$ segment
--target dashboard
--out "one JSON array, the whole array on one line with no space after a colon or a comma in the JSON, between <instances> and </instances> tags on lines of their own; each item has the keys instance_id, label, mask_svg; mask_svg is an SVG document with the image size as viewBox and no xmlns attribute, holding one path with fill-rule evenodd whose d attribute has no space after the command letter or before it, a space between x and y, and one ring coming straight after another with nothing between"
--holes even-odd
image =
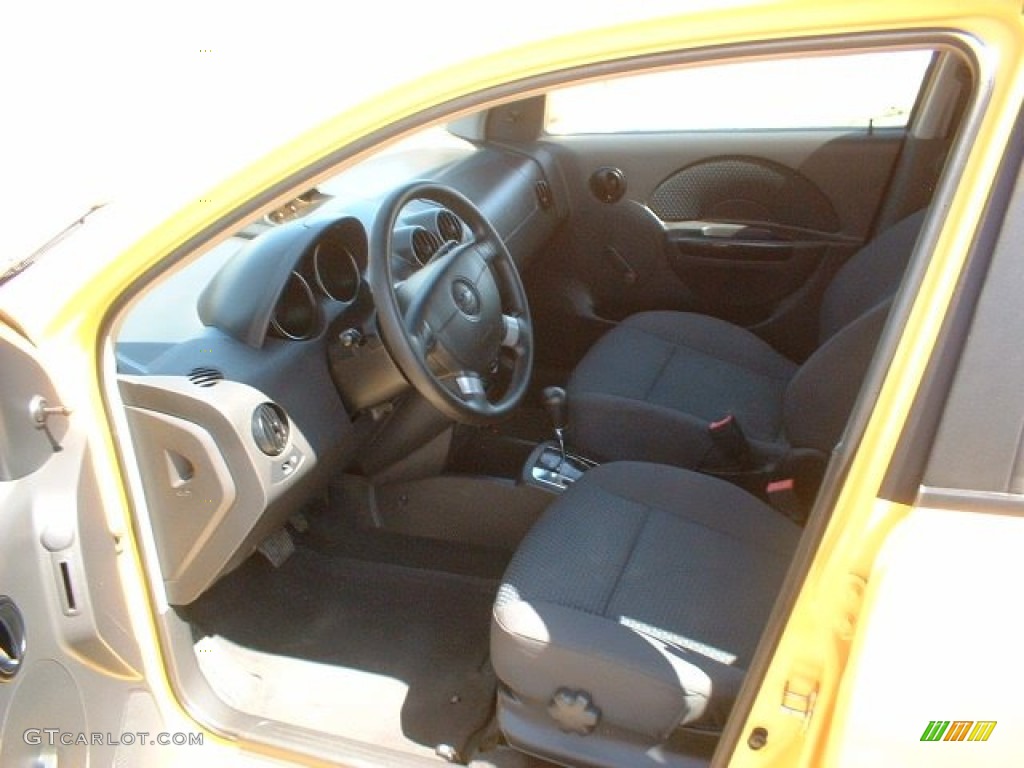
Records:
<instances>
[{"instance_id":1,"label":"dashboard","mask_svg":"<svg viewBox=\"0 0 1024 768\"><path fill-rule=\"evenodd\" d=\"M411 390L380 338L368 278L371 231L384 193L364 197L329 193L329 183L281 207L151 290L133 309L115 343L118 379L170 604L188 604L239 563L310 499L323 492L333 474L346 470L380 427L380 417ZM469 197L496 229L520 270L525 268L566 215L542 162L531 156L500 148L478 147L424 174L420 168L412 178L428 177ZM443 250L472 238L469 229L453 212L434 203L413 200L401 213L392 231L390 265L396 283L408 278Z\"/></svg>"},{"instance_id":2,"label":"dashboard","mask_svg":"<svg viewBox=\"0 0 1024 768\"><path fill-rule=\"evenodd\" d=\"M357 304L367 289L368 249L367 226L357 216L326 214L307 220L298 220L278 227L250 241L221 269L198 297L198 313L203 325L220 329L237 340L255 347L262 347L268 336L296 341L314 339L341 313ZM393 232L393 271L397 279L405 279L431 259L444 245L461 243L469 234L455 213L435 206L416 206Z\"/></svg>"}]
</instances>

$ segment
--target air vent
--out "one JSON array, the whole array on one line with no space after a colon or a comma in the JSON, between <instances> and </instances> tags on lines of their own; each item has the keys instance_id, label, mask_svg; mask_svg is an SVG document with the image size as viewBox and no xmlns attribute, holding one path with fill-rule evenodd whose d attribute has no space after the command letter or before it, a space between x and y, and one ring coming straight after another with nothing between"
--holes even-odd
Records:
<instances>
[{"instance_id":1,"label":"air vent","mask_svg":"<svg viewBox=\"0 0 1024 768\"><path fill-rule=\"evenodd\" d=\"M439 236L423 228L417 228L412 235L412 245L415 257L421 265L425 265L441 246L442 242Z\"/></svg>"},{"instance_id":2,"label":"air vent","mask_svg":"<svg viewBox=\"0 0 1024 768\"><path fill-rule=\"evenodd\" d=\"M553 198L550 186L546 180L541 180L535 183L535 191L538 202L540 206L543 210L548 210L553 204Z\"/></svg>"},{"instance_id":3,"label":"air vent","mask_svg":"<svg viewBox=\"0 0 1024 768\"><path fill-rule=\"evenodd\" d=\"M443 210L438 214L437 221L437 226L440 235L444 242L452 241L459 243L462 241L463 233L462 223L456 215L449 211Z\"/></svg>"},{"instance_id":4,"label":"air vent","mask_svg":"<svg viewBox=\"0 0 1024 768\"><path fill-rule=\"evenodd\" d=\"M189 380L197 386L204 387L211 387L215 385L220 381L224 379L224 375L220 370L210 367L196 367L188 375Z\"/></svg>"},{"instance_id":5,"label":"air vent","mask_svg":"<svg viewBox=\"0 0 1024 768\"><path fill-rule=\"evenodd\" d=\"M256 408L252 417L252 431L254 440L261 451L270 456L280 455L288 444L289 430L287 417L282 408L274 403L266 402Z\"/></svg>"}]
</instances>

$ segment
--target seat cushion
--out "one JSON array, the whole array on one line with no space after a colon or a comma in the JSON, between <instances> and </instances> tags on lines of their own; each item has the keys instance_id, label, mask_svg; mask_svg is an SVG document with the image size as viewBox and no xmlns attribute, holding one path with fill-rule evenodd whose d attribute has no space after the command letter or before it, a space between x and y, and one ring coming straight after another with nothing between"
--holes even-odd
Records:
<instances>
[{"instance_id":1,"label":"seat cushion","mask_svg":"<svg viewBox=\"0 0 1024 768\"><path fill-rule=\"evenodd\" d=\"M527 535L507 569L495 603L492 630L492 662L501 681L522 701L546 709L559 689L586 692L601 713L602 722L662 739L680 724L697 723L720 728L727 717L797 543L801 529L760 501L724 481L670 466L621 461L592 469L568 492L553 503Z\"/></svg>"},{"instance_id":2,"label":"seat cushion","mask_svg":"<svg viewBox=\"0 0 1024 768\"><path fill-rule=\"evenodd\" d=\"M755 449L768 458L783 451L772 448L781 441L784 392L798 367L751 332L716 318L684 312L647 312L631 316L599 340L579 363L569 383L570 440L579 451L598 460L635 459L693 468L715 463L714 448L707 431L709 423L733 413Z\"/></svg>"}]
</instances>

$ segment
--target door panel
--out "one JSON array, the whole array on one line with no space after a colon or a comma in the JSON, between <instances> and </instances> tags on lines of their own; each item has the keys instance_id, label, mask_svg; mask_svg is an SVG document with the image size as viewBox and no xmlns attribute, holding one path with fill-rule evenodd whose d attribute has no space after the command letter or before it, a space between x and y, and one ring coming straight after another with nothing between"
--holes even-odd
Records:
<instances>
[{"instance_id":1,"label":"door panel","mask_svg":"<svg viewBox=\"0 0 1024 768\"><path fill-rule=\"evenodd\" d=\"M0 369L4 374L4 386L0 391L0 574L0 765L49 765L72 766L130 764L139 746L116 743L126 727L156 735L161 722L140 672L142 664L117 575L115 539L108 528L89 457L86 435L76 427L74 414L33 412L33 397L42 396L52 408L61 401L31 348L11 331L0 324ZM157 764L162 750L146 749L147 764ZM111 734L97 741L91 734Z\"/></svg>"},{"instance_id":2,"label":"door panel","mask_svg":"<svg viewBox=\"0 0 1024 768\"><path fill-rule=\"evenodd\" d=\"M839 132L823 130L653 134L582 135L550 137L544 141L559 162L572 208L567 228L545 263L561 263L562 279L535 281L537 310L573 314L583 349L610 324L638 311L666 309L707 313L753 329L794 359L804 358L817 343L816 319L822 292L835 271L868 236L902 146L903 129ZM571 318L549 319L553 327L564 328Z\"/></svg>"}]
</instances>

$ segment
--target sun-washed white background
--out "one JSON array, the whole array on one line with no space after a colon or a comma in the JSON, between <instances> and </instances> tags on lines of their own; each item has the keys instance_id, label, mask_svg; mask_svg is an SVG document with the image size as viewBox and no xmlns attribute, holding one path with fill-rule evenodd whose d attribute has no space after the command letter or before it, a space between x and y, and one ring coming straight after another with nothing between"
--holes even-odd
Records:
<instances>
[{"instance_id":1,"label":"sun-washed white background","mask_svg":"<svg viewBox=\"0 0 1024 768\"><path fill-rule=\"evenodd\" d=\"M0 19L0 203L5 216L0 265L24 256L94 202L132 194L141 178L169 185L217 181L287 139L371 95L412 77L505 47L577 29L597 27L693 7L693 2L650 0L637 4L614 0L518 0L512 4L493 5L467 0L430 0L426 2L245 2L220 0L159 2L57 2L8 4Z\"/></svg>"},{"instance_id":2,"label":"sun-washed white background","mask_svg":"<svg viewBox=\"0 0 1024 768\"><path fill-rule=\"evenodd\" d=\"M602 27L701 7L761 4L768 0L558 0L522 0L497 6L472 0L441 0L347 3L340 0L307 0L300 2L223 0L56 2L23 2L4 8L0 23L0 208L5 214L0 242L0 267L24 257L96 202L131 199L159 189L167 200L185 200L202 191L288 139L376 93L423 74L503 48L582 29ZM733 100L742 112L751 106L718 89L688 102L692 108L720 113ZM879 84L898 80L891 71L884 77L866 78L876 99ZM777 105L781 92L762 88ZM792 105L777 111L792 114Z\"/></svg>"}]
</instances>

